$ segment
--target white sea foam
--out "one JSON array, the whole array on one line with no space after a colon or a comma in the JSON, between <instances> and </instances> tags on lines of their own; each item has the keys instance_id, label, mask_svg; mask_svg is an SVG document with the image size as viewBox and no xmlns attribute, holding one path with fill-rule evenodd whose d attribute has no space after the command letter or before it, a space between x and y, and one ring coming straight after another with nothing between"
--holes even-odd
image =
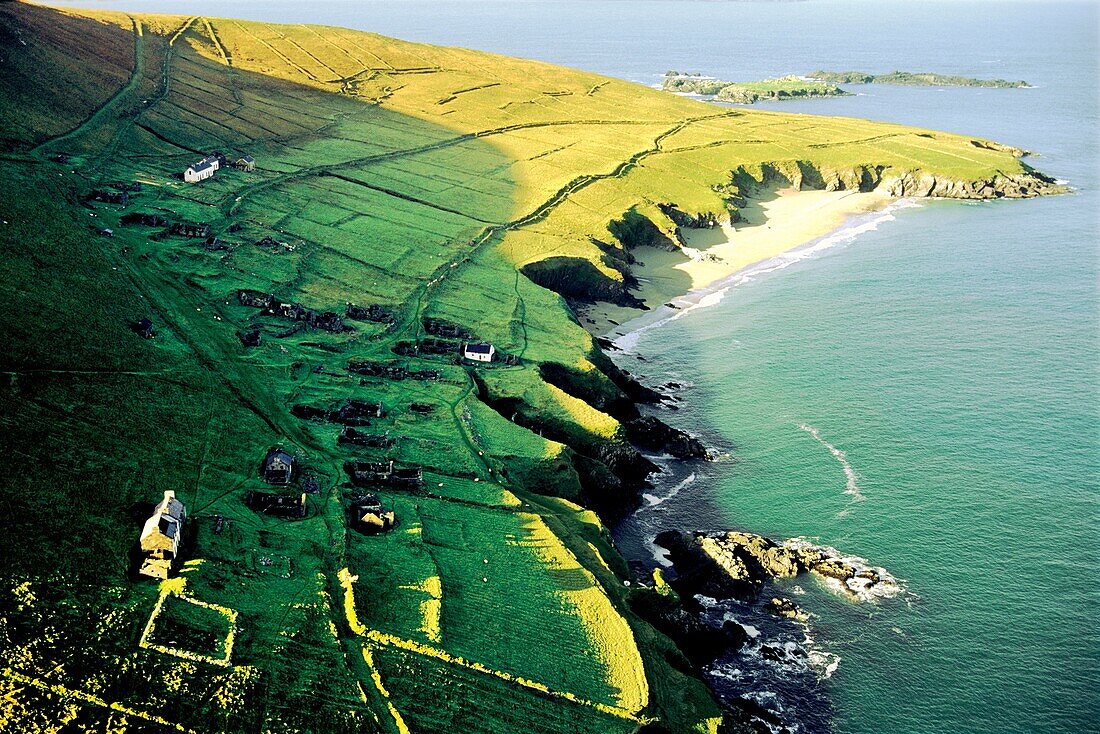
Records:
<instances>
[{"instance_id":1,"label":"white sea foam","mask_svg":"<svg viewBox=\"0 0 1100 734\"><path fill-rule=\"evenodd\" d=\"M655 543L655 537L646 540L646 546L650 549L652 556L657 563L664 568L672 568L674 564L671 558L669 550Z\"/></svg>"},{"instance_id":2,"label":"white sea foam","mask_svg":"<svg viewBox=\"0 0 1100 734\"><path fill-rule=\"evenodd\" d=\"M848 244L863 234L877 230L880 225L896 219L895 212L905 209L918 207L922 205L912 199L899 199L878 212L853 219L850 225L812 241L807 244L741 270L711 286L690 293L671 302L675 308L663 306L622 326L622 333L612 340L615 346L628 353L634 350L643 334L680 319L697 310L710 308L719 304L731 289L754 281L758 276L777 271L816 256L827 250Z\"/></svg>"},{"instance_id":3,"label":"white sea foam","mask_svg":"<svg viewBox=\"0 0 1100 734\"><path fill-rule=\"evenodd\" d=\"M663 496L658 496L648 493L642 495L643 498L648 504L639 511L646 510L655 508L674 497L684 488L688 486L696 480L696 473L692 473L685 478L670 489L668 493Z\"/></svg>"},{"instance_id":4,"label":"white sea foam","mask_svg":"<svg viewBox=\"0 0 1100 734\"><path fill-rule=\"evenodd\" d=\"M862 501L864 497L861 492L858 483L858 475L846 457L846 453L823 438L818 428L805 424L798 424L799 428L808 433L834 456L840 464L846 478L845 494L851 495L854 501Z\"/></svg>"}]
</instances>

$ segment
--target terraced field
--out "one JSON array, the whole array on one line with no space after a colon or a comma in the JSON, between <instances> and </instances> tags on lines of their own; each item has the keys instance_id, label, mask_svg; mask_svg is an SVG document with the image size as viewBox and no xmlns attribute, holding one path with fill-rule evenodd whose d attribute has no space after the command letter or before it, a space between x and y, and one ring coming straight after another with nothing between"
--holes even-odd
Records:
<instances>
[{"instance_id":1,"label":"terraced field","mask_svg":"<svg viewBox=\"0 0 1100 734\"><path fill-rule=\"evenodd\" d=\"M630 611L626 570L600 520L576 501L610 512L626 492L622 467L640 455L627 442L631 389L576 320L565 297L625 299L630 246L644 242L677 243L677 222L733 215L747 186L784 179L806 186L871 186L921 174L966 182L1027 175L1012 151L980 140L861 121L719 109L596 75L470 51L433 47L339 29L195 18L66 12L7 2L0 6L0 139L1 289L9 312L0 325L0 424L8 466L0 491L6 509L0 556L0 730L11 731L627 732L657 721L670 731L715 730L720 711L670 642ZM168 488L187 505L186 564L162 585L132 577L130 552L150 505ZM373 489L398 520L393 532L369 537L350 527L347 461L390 461L424 470L423 487ZM302 465L307 516L289 521L254 512L244 502L249 490L264 490L259 461L278 444ZM430 347L440 324L492 343L508 359L477 366ZM201 184L183 184L177 174L211 150L256 157L255 172L225 169ZM335 316L324 324L288 320L238 299L244 289ZM349 440L347 412L369 401L385 409L352 427L376 442ZM130 327L145 317L157 332L145 341ZM172 224L208 225L195 238ZM570 378L545 381L547 364Z\"/></svg>"}]
</instances>

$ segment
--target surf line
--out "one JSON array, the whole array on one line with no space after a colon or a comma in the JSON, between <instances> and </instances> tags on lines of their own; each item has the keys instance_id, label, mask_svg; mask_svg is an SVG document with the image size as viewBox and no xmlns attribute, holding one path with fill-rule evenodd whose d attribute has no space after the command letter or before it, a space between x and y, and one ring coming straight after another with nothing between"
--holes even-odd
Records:
<instances>
[{"instance_id":1,"label":"surf line","mask_svg":"<svg viewBox=\"0 0 1100 734\"><path fill-rule=\"evenodd\" d=\"M858 485L858 476L848 460L845 452L827 441L822 437L818 428L800 422L797 427L808 433L834 456L840 464L846 477L846 483L845 494L851 495L854 501L861 501L865 499Z\"/></svg>"}]
</instances>

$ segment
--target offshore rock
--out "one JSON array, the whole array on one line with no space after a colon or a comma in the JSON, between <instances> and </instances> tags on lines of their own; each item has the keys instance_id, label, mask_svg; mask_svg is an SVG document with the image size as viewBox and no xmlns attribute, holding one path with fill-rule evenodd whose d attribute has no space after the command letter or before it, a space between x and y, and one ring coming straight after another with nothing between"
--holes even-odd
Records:
<instances>
[{"instance_id":1,"label":"offshore rock","mask_svg":"<svg viewBox=\"0 0 1100 734\"><path fill-rule=\"evenodd\" d=\"M666 531L656 536L655 543L669 552L676 574L673 586L682 597L687 598L700 594L716 598L734 598L750 600L756 597L764 580L762 576L754 576L744 561L731 553L727 553L717 543L707 542L704 550L705 535L674 531Z\"/></svg>"}]
</instances>

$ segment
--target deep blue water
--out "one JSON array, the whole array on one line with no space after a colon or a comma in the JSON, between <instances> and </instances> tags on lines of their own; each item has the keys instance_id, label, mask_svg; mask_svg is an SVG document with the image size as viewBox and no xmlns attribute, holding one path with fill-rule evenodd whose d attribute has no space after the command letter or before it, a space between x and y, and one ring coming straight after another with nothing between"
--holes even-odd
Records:
<instances>
[{"instance_id":1,"label":"deep blue water","mask_svg":"<svg viewBox=\"0 0 1100 734\"><path fill-rule=\"evenodd\" d=\"M841 662L823 686L833 703L833 729L845 732L1100 731L1100 598L1096 583L1100 534L1100 361L1098 309L1098 8L1094 3L812 1L781 3L598 0L341 2L126 1L81 5L349 26L414 40L464 46L544 60L654 85L668 68L744 81L823 68L883 72L896 69L1028 80L1035 90L856 87L861 96L777 104L777 109L888 120L991 138L1042 153L1031 163L1075 187L1073 195L1034 201L975 204L931 202L823 254L734 287L712 308L700 309L639 339L644 365L626 357L627 367L688 383L676 421L732 447L735 460L700 470L694 482L625 529L622 543L640 554L645 536L665 527L737 526L779 537L806 535L875 561L906 581L907 595L872 606L842 602L808 581L799 581L817 650ZM801 425L844 454L863 501L845 493L844 464Z\"/></svg>"}]
</instances>

